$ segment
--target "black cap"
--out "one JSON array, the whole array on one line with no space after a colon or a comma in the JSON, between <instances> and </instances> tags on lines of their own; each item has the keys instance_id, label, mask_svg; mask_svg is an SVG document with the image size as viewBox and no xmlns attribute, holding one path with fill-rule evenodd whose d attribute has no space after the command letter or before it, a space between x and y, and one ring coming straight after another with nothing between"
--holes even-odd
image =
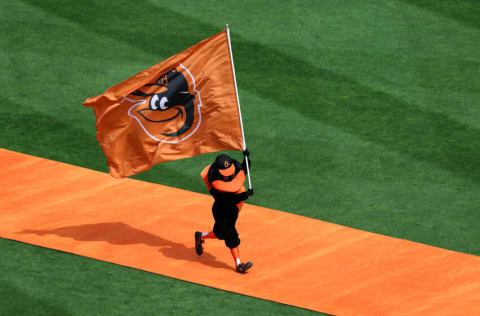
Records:
<instances>
[{"instance_id":1,"label":"black cap","mask_svg":"<svg viewBox=\"0 0 480 316\"><path fill-rule=\"evenodd\" d=\"M221 170L229 168L232 164L233 163L231 158L227 155L226 154L222 154L217 156L214 163L214 167L218 170Z\"/></svg>"}]
</instances>

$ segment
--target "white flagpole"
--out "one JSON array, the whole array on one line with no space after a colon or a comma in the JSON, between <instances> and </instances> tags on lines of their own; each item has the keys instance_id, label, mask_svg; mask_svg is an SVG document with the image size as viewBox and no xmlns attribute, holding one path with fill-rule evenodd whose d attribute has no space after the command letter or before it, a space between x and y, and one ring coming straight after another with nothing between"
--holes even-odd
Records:
<instances>
[{"instance_id":1,"label":"white flagpole","mask_svg":"<svg viewBox=\"0 0 480 316\"><path fill-rule=\"evenodd\" d=\"M243 150L246 150L246 144L244 132L243 123L240 104L238 91L237 86L236 77L232 52L230 38L230 33L228 24L226 24L226 28L228 41L228 44L230 52L231 62L234 79L234 83L235 87L237 103L238 107L239 116L240 120L241 130L243 142ZM249 168L248 157L246 157L245 161L246 161L247 174L249 186L250 190L252 187Z\"/></svg>"}]
</instances>

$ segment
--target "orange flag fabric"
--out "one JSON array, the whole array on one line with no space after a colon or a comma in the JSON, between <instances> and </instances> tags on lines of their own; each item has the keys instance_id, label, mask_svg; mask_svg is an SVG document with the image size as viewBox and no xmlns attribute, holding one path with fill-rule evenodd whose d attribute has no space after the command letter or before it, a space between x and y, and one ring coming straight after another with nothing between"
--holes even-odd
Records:
<instances>
[{"instance_id":1,"label":"orange flag fabric","mask_svg":"<svg viewBox=\"0 0 480 316\"><path fill-rule=\"evenodd\" d=\"M83 105L93 107L96 116L97 138L107 159L111 176L121 178L148 170L155 164L222 150L242 150L243 139L228 37L226 29L110 88L100 95L86 99Z\"/></svg>"}]
</instances>

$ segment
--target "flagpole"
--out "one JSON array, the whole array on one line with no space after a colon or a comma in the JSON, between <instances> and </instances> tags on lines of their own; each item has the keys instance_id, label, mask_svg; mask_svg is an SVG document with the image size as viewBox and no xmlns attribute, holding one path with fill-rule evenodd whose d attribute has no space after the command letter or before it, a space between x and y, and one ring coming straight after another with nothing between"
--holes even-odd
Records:
<instances>
[{"instance_id":1,"label":"flagpole","mask_svg":"<svg viewBox=\"0 0 480 316\"><path fill-rule=\"evenodd\" d=\"M235 70L234 65L232 50L231 48L230 33L228 24L226 24L226 29L227 33L228 43L230 54L232 68L234 79L234 83L236 94L236 98L238 107L238 111L240 120L241 129L243 144L243 150L246 150L246 144L244 132L243 123L240 104L238 90L237 86ZM250 190L252 187L249 168L248 156L245 160L246 163L247 173L249 188Z\"/></svg>"}]
</instances>

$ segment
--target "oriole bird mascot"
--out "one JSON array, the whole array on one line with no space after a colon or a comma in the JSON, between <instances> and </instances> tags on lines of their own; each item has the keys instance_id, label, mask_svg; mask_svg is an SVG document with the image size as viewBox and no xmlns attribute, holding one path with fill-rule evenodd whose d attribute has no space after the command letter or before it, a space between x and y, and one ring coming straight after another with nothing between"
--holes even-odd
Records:
<instances>
[{"instance_id":1,"label":"oriole bird mascot","mask_svg":"<svg viewBox=\"0 0 480 316\"><path fill-rule=\"evenodd\" d=\"M207 188L214 199L212 211L215 222L212 231L204 233L199 232L195 232L195 245L197 255L203 255L203 245L206 239L217 239L224 240L226 245L230 250L235 263L235 270L239 273L244 273L253 266L253 262L245 262L240 261L239 252L240 239L235 226L240 211L244 202L248 197L253 195L253 189L246 190L244 185L247 169L247 160L250 167L249 151L245 149L243 164L225 154L218 155L213 164L205 167L201 173L201 176Z\"/></svg>"}]
</instances>

